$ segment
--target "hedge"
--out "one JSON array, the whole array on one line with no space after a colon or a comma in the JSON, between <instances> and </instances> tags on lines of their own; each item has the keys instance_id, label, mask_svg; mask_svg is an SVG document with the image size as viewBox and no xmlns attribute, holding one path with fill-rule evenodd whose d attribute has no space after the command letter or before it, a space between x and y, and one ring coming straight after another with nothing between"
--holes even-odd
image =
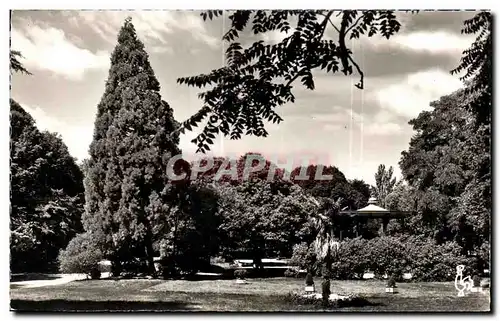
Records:
<instances>
[{"instance_id":1,"label":"hedge","mask_svg":"<svg viewBox=\"0 0 500 321\"><path fill-rule=\"evenodd\" d=\"M332 266L333 279L361 279L366 271L372 271L376 278L382 278L386 275L394 277L397 281L401 281L403 274L408 272L412 274L412 281L451 281L455 279L457 265L462 264L466 266L465 274L470 275L476 274L476 259L461 255L461 248L454 242L449 242L442 244L436 244L434 240L415 236L403 236L399 237L385 236L368 240L362 238L346 239L341 242L339 250ZM318 275L317 262L310 262L310 252L302 245L296 247L294 253L294 261L303 264L308 263L308 268Z\"/></svg>"}]
</instances>

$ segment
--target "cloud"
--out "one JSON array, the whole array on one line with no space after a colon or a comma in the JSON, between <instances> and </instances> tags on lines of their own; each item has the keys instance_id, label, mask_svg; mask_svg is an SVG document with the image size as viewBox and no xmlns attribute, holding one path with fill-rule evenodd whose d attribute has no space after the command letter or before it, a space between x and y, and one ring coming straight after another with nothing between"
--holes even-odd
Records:
<instances>
[{"instance_id":1,"label":"cloud","mask_svg":"<svg viewBox=\"0 0 500 321\"><path fill-rule=\"evenodd\" d=\"M370 123L364 126L364 134L373 135L391 135L399 133L402 131L402 126L396 123L390 122L388 123Z\"/></svg>"},{"instance_id":2,"label":"cloud","mask_svg":"<svg viewBox=\"0 0 500 321\"><path fill-rule=\"evenodd\" d=\"M440 30L456 33L458 34L464 26L463 21L471 18L478 12L470 11L434 11L436 10L427 11L423 10L415 14L397 12L396 15L402 24L402 31L406 32L427 30L431 32L442 31Z\"/></svg>"},{"instance_id":3,"label":"cloud","mask_svg":"<svg viewBox=\"0 0 500 321\"><path fill-rule=\"evenodd\" d=\"M25 58L23 62L27 69L31 69L46 70L65 77L71 80L82 80L85 71L107 69L109 66L109 53L104 51L99 51L95 53L85 49L80 48L69 40L64 31L52 27L42 28L36 25L30 25L23 30L12 29L11 34L12 48L21 52Z\"/></svg>"},{"instance_id":4,"label":"cloud","mask_svg":"<svg viewBox=\"0 0 500 321\"><path fill-rule=\"evenodd\" d=\"M29 106L22 104L22 106L35 120L37 128L42 131L46 130L50 132L55 132L60 134L71 155L81 161L84 159L89 157L88 153L88 149L93 137L93 124L85 125L77 125L73 123L71 124L67 123L49 115L38 106Z\"/></svg>"},{"instance_id":5,"label":"cloud","mask_svg":"<svg viewBox=\"0 0 500 321\"><path fill-rule=\"evenodd\" d=\"M166 11L82 11L78 12L78 17L73 23L77 25L85 24L102 37L107 42L114 45L116 43L118 33L126 17L131 16L133 24L140 38L143 39L147 47L154 52L171 52L172 48L168 49L163 49L167 46L170 46L169 35L174 34L179 31L187 32L191 34L193 38L202 42L213 48L217 47L221 44L219 40L208 33L206 26L202 19L196 12L186 11Z\"/></svg>"},{"instance_id":6,"label":"cloud","mask_svg":"<svg viewBox=\"0 0 500 321\"><path fill-rule=\"evenodd\" d=\"M393 40L393 42L412 50L419 51L429 51L438 53L445 52L452 52L450 53L462 52L470 46L473 40L469 37L462 36L443 31L439 32L425 32L415 32L403 35L396 35Z\"/></svg>"},{"instance_id":7,"label":"cloud","mask_svg":"<svg viewBox=\"0 0 500 321\"><path fill-rule=\"evenodd\" d=\"M89 26L95 32L108 42L112 44L116 43L119 30L128 16L132 17L134 26L138 34L147 42L167 44L166 33L171 33L172 29L166 23L171 15L169 11L79 11L73 22L74 25L79 26L82 24Z\"/></svg>"},{"instance_id":8,"label":"cloud","mask_svg":"<svg viewBox=\"0 0 500 321\"><path fill-rule=\"evenodd\" d=\"M351 116L352 114L352 123L353 129L360 130L362 127L364 134L382 136L387 135L391 135L399 133L403 130L402 126L396 122L397 118L394 113L384 110L380 111L374 115L362 114L355 111L351 114L351 110L340 106L333 106L331 113L319 114L311 114L311 118L326 131L336 131L344 129L348 129L351 125Z\"/></svg>"},{"instance_id":9,"label":"cloud","mask_svg":"<svg viewBox=\"0 0 500 321\"><path fill-rule=\"evenodd\" d=\"M460 54L471 45L474 39L470 37L445 31L416 31L404 34L400 33L395 35L388 39L376 36L370 38L362 37L361 44L364 46L370 46L376 49L383 49L387 48L400 49L404 49L419 52L428 52L438 54Z\"/></svg>"},{"instance_id":10,"label":"cloud","mask_svg":"<svg viewBox=\"0 0 500 321\"><path fill-rule=\"evenodd\" d=\"M338 124L325 124L324 126L323 124L323 129L327 131L337 131L342 129L342 125Z\"/></svg>"},{"instance_id":11,"label":"cloud","mask_svg":"<svg viewBox=\"0 0 500 321\"><path fill-rule=\"evenodd\" d=\"M463 86L462 82L455 77L445 72L438 69L433 69L407 75L404 79L394 79L393 83L386 86L374 92L375 97L382 108L396 113L409 119L417 116L420 112L431 109L429 103L444 95L450 94Z\"/></svg>"},{"instance_id":12,"label":"cloud","mask_svg":"<svg viewBox=\"0 0 500 321\"><path fill-rule=\"evenodd\" d=\"M181 13L177 12L177 17L172 18L172 23L177 28L190 33L197 40L201 41L207 45L212 48L219 48L222 44L222 28L221 30L220 37L215 37L209 34L206 28L206 24L198 14L194 12L183 12Z\"/></svg>"},{"instance_id":13,"label":"cloud","mask_svg":"<svg viewBox=\"0 0 500 321\"><path fill-rule=\"evenodd\" d=\"M347 179L362 179L368 184L375 186L376 184L375 177L378 167L381 163L380 161L370 160L365 160L362 162L356 163L348 167L343 171ZM384 163L388 166L386 167L393 166L394 171L392 176L399 180L403 177L402 176L399 166L394 166L389 163Z\"/></svg>"}]
</instances>

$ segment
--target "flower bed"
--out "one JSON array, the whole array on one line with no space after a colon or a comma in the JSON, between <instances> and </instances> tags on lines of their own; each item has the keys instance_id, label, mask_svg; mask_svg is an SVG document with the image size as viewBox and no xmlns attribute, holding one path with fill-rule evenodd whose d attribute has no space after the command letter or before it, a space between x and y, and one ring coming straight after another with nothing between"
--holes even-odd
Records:
<instances>
[{"instance_id":1,"label":"flower bed","mask_svg":"<svg viewBox=\"0 0 500 321\"><path fill-rule=\"evenodd\" d=\"M351 295L329 294L329 307L339 307L358 306L362 306L370 304L366 299L358 295ZM289 293L289 299L296 304L306 305L310 305L314 307L319 307L323 306L323 301L321 293Z\"/></svg>"}]
</instances>

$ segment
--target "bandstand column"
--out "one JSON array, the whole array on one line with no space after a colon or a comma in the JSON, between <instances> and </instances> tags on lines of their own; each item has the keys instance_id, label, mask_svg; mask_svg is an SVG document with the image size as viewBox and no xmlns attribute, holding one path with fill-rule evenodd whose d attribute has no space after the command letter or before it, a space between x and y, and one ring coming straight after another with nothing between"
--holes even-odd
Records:
<instances>
[{"instance_id":1,"label":"bandstand column","mask_svg":"<svg viewBox=\"0 0 500 321\"><path fill-rule=\"evenodd\" d=\"M382 219L382 235L385 236L387 232L387 227L389 220L390 219L385 217L383 218Z\"/></svg>"}]
</instances>

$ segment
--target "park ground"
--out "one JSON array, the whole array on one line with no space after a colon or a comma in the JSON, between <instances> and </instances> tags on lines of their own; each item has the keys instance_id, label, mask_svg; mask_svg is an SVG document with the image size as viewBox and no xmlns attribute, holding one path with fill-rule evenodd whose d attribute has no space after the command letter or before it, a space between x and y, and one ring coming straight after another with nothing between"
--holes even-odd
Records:
<instances>
[{"instance_id":1,"label":"park ground","mask_svg":"<svg viewBox=\"0 0 500 321\"><path fill-rule=\"evenodd\" d=\"M115 280L110 279L88 280L67 277L63 282L60 278L45 283L29 282L13 282L10 287L11 309L20 312L44 311L48 312L61 311L175 311L198 312L221 311L259 311L263 312L298 311L321 311L321 308L294 303L286 296L291 292L301 292L304 288L304 280L289 278L250 279L247 284L236 284L234 280L201 280L197 281L177 280L149 280L145 279ZM362 305L332 309L333 312L490 312L490 291L483 293L469 293L464 297L457 297L457 292L452 282L399 283L397 294L384 293L385 282L377 280L343 281L333 280L331 284L332 293L361 295L367 302ZM316 283L319 287L321 280L317 278Z\"/></svg>"}]
</instances>

